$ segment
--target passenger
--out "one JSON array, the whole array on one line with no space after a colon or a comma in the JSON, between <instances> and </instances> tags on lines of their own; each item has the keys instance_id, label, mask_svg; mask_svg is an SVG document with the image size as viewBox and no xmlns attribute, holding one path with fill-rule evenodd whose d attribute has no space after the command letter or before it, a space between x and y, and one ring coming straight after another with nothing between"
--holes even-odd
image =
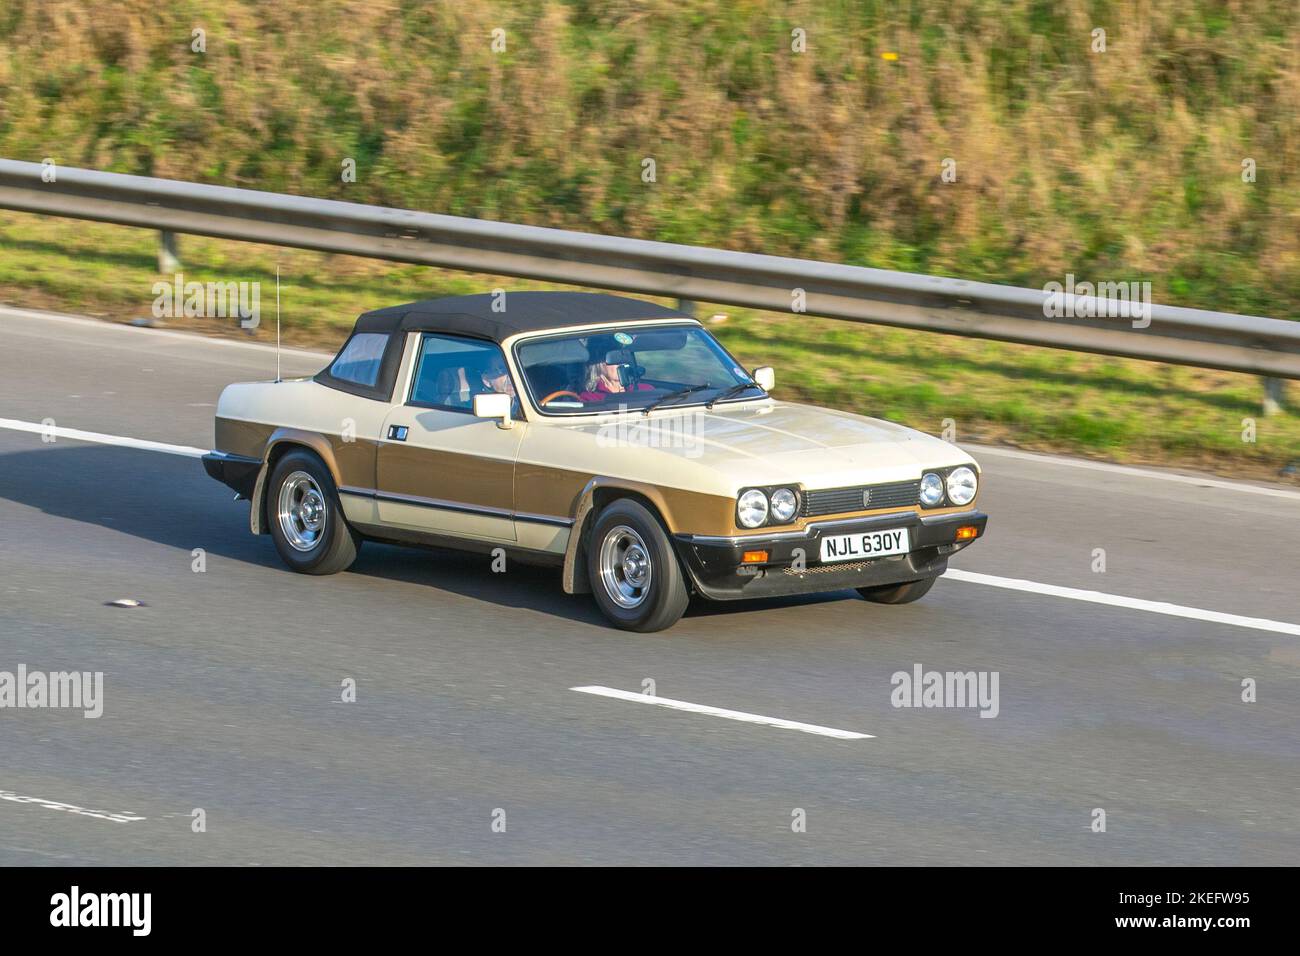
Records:
<instances>
[{"instance_id":1,"label":"passenger","mask_svg":"<svg viewBox=\"0 0 1300 956\"><path fill-rule=\"evenodd\" d=\"M439 371L435 385L436 403L456 407L469 407L471 400L471 392L467 375L464 367L457 366L445 368Z\"/></svg>"},{"instance_id":2,"label":"passenger","mask_svg":"<svg viewBox=\"0 0 1300 956\"><path fill-rule=\"evenodd\" d=\"M490 392L503 393L515 397L516 393L503 358L499 356L493 356L481 373L482 388L477 390L479 394Z\"/></svg>"}]
</instances>

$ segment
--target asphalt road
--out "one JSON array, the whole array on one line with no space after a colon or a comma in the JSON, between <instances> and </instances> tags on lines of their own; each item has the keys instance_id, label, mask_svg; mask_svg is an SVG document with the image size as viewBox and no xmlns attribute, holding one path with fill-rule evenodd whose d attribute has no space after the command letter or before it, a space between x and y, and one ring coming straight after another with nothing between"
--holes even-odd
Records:
<instances>
[{"instance_id":1,"label":"asphalt road","mask_svg":"<svg viewBox=\"0 0 1300 956\"><path fill-rule=\"evenodd\" d=\"M352 571L327 579L293 575L280 564L269 538L248 535L246 509L193 458L0 428L0 669L103 671L103 717L56 709L0 709L0 865L77 864L1295 864L1300 842L1300 492L1184 480L974 449L985 470L982 506L991 516L989 536L952 562L961 571L1197 608L1183 616L946 578L918 605L881 608L846 593L745 605L695 605L672 631L639 636L608 629L587 597L563 595L558 572L515 567L496 575L480 557L367 545ZM273 376L274 353L249 345L0 311L0 418L208 448L216 397L226 383ZM998 672L997 718L966 708L908 709L891 706L892 673L924 670ZM846 740L573 692L586 684L639 692L648 678L662 697L873 735ZM319 357L285 353L285 375L314 372ZM1201 610L1268 620L1261 624L1221 623ZM1241 701L1243 678L1256 681L1257 702ZM1106 832L1092 832L1093 808L1106 810ZM192 571L193 548L206 550L206 571ZM1094 548L1106 549L1106 572L1093 572ZM146 602L133 610L104 605L121 597ZM346 679L356 681L356 702L340 700ZM192 832L194 809L204 810L206 832ZM806 816L806 833L791 829L796 808ZM124 822L76 811L131 814Z\"/></svg>"}]
</instances>

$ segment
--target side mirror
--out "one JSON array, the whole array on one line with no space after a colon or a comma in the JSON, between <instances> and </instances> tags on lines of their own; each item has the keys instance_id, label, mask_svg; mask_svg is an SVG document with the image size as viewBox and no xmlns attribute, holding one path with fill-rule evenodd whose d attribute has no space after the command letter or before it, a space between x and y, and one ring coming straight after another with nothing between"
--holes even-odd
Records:
<instances>
[{"instance_id":1,"label":"side mirror","mask_svg":"<svg viewBox=\"0 0 1300 956\"><path fill-rule=\"evenodd\" d=\"M775 382L775 376L774 369L769 366L764 366L753 369L752 376L755 382L765 391L770 391L774 388Z\"/></svg>"},{"instance_id":2,"label":"side mirror","mask_svg":"<svg viewBox=\"0 0 1300 956\"><path fill-rule=\"evenodd\" d=\"M477 418L496 419L498 427L507 429L512 427L511 410L513 402L512 396L504 393L492 393L476 394L473 398L473 413Z\"/></svg>"}]
</instances>

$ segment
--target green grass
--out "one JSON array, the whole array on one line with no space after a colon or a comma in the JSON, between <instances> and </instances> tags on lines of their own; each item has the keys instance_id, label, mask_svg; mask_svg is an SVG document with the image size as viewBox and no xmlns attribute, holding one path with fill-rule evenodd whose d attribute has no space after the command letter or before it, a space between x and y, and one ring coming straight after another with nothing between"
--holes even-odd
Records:
<instances>
[{"instance_id":1,"label":"green grass","mask_svg":"<svg viewBox=\"0 0 1300 956\"><path fill-rule=\"evenodd\" d=\"M708 322L720 309L701 304L698 314L747 367L771 363L778 371L777 395L894 420L937 434L953 419L958 441L983 441L1076 453L1119 461L1184 465L1236 476L1276 478L1280 469L1300 458L1300 416L1292 410L1267 418L1260 416L1261 383L1250 376L974 340L831 320L728 309L725 322ZM184 278L201 281L261 281L264 322L254 337L272 341L275 271L281 267L285 342L329 348L338 345L360 311L418 298L502 288L548 288L541 284L211 239L181 237ZM0 296L12 304L98 315L122 321L150 315L156 273L157 235L141 230L0 212ZM178 320L167 324L215 334L244 335L231 320ZM1242 442L1243 419L1256 419L1256 442ZM1291 401L1300 400L1300 389L1291 386Z\"/></svg>"},{"instance_id":2,"label":"green grass","mask_svg":"<svg viewBox=\"0 0 1300 956\"><path fill-rule=\"evenodd\" d=\"M7 0L0 13L0 155L449 213L1034 286L1072 273L1092 281L1149 280L1156 302L1300 319L1300 145L1296 122L1300 75L1295 65L1300 8L1293 0L1162 0L1136 5L1097 0L845 0L791 4L782 0L695 0L637 3L543 0L360 4L336 0L188 0L170 5L142 0ZM641 181L641 160L655 158L658 182ZM944 158L957 161L957 182L939 180ZM195 27L207 30L206 53L190 49ZM1095 27L1107 30L1106 53L1090 49ZM341 182L343 159L356 160L357 181ZM794 28L806 30L806 52L790 50ZM1241 182L1241 162L1256 160L1256 181ZM506 30L506 52L492 52L491 34Z\"/></svg>"}]
</instances>

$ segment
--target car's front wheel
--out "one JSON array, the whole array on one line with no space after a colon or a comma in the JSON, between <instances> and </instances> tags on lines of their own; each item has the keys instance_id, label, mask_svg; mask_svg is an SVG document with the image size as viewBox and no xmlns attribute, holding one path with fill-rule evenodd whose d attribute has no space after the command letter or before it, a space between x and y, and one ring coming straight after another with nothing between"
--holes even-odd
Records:
<instances>
[{"instance_id":1,"label":"car's front wheel","mask_svg":"<svg viewBox=\"0 0 1300 956\"><path fill-rule=\"evenodd\" d=\"M921 599L932 587L939 576L935 575L924 579L905 583L871 587L861 587L856 589L859 594L868 601L884 604L906 604Z\"/></svg>"},{"instance_id":2,"label":"car's front wheel","mask_svg":"<svg viewBox=\"0 0 1300 956\"><path fill-rule=\"evenodd\" d=\"M597 516L588 545L588 568L592 593L600 609L614 626L630 631L653 632L670 627L682 616L688 604L689 596L681 569L664 529L653 513L635 500L621 499L610 504Z\"/></svg>"},{"instance_id":3,"label":"car's front wheel","mask_svg":"<svg viewBox=\"0 0 1300 956\"><path fill-rule=\"evenodd\" d=\"M322 575L346 570L355 560L361 538L346 524L332 475L317 455L306 451L292 451L283 456L274 468L268 485L266 503L271 534L280 557L291 569L303 573Z\"/></svg>"}]
</instances>

